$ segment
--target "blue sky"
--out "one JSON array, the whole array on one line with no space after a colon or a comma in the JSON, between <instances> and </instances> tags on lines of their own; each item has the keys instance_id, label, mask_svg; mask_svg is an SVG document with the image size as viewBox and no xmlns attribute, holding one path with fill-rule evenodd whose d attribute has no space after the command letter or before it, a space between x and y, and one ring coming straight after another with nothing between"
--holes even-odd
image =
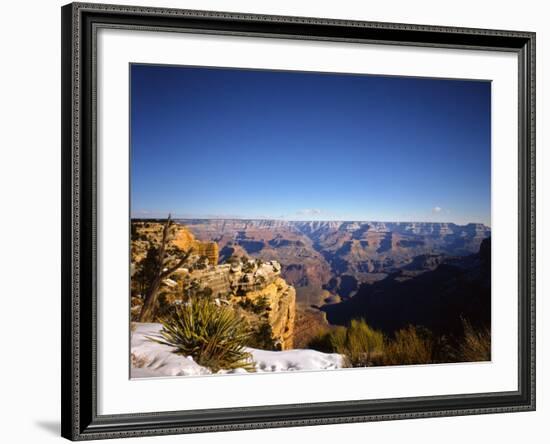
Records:
<instances>
[{"instance_id":1,"label":"blue sky","mask_svg":"<svg viewBox=\"0 0 550 444\"><path fill-rule=\"evenodd\" d=\"M356 75L143 65L131 65L131 212L133 217L165 217L170 211L174 217L280 218L291 220L348 220L478 222L490 225L490 120L490 82Z\"/></svg>"}]
</instances>

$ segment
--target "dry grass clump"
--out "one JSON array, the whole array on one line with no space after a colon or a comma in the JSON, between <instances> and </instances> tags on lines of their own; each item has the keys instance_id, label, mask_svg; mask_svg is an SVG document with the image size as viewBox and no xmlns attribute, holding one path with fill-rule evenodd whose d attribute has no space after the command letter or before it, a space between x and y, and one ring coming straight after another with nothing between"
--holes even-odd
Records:
<instances>
[{"instance_id":1,"label":"dry grass clump","mask_svg":"<svg viewBox=\"0 0 550 444\"><path fill-rule=\"evenodd\" d=\"M381 362L385 365L398 365L425 364L434 362L433 357L434 347L434 343L429 332L425 331L410 325L409 326L396 332L395 338L387 341L384 356Z\"/></svg>"},{"instance_id":2,"label":"dry grass clump","mask_svg":"<svg viewBox=\"0 0 550 444\"><path fill-rule=\"evenodd\" d=\"M330 331L318 334L308 344L309 348L328 353L338 353L344 355L347 366L352 367L360 367L384 365L406 365L457 362L477 362L490 360L491 340L490 331L486 328L474 328L468 321L463 321L463 334L456 337L436 336L429 330L423 327L410 325L395 332L393 336L387 338L379 331L373 329L362 319L352 321L348 327L338 327Z\"/></svg>"},{"instance_id":3,"label":"dry grass clump","mask_svg":"<svg viewBox=\"0 0 550 444\"><path fill-rule=\"evenodd\" d=\"M362 320L352 320L349 326L342 335L338 330L334 338L336 352L344 355L348 364L353 367L360 367L372 365L373 361L383 353L384 345L384 337L382 333L369 327L367 323Z\"/></svg>"},{"instance_id":4,"label":"dry grass clump","mask_svg":"<svg viewBox=\"0 0 550 444\"><path fill-rule=\"evenodd\" d=\"M464 332L464 340L459 344L458 353L462 361L468 362L491 361L491 336L490 332L487 328L483 328L476 330L472 326L468 321L463 320Z\"/></svg>"},{"instance_id":5,"label":"dry grass clump","mask_svg":"<svg viewBox=\"0 0 550 444\"><path fill-rule=\"evenodd\" d=\"M358 320L352 320L348 328L340 327L328 332L319 335L312 339L309 345L311 348L326 352L343 354L345 360L345 365L349 367L363 367L372 365L383 354L384 342L384 337L382 333L371 328L362 318Z\"/></svg>"}]
</instances>

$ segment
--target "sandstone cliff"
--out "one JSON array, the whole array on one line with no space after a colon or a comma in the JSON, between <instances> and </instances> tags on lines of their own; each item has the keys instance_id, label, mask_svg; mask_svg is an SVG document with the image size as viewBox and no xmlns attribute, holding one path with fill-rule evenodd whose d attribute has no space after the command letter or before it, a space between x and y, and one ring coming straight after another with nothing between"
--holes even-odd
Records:
<instances>
[{"instance_id":1,"label":"sandstone cliff","mask_svg":"<svg viewBox=\"0 0 550 444\"><path fill-rule=\"evenodd\" d=\"M192 296L210 297L218 304L226 304L234 306L249 322L252 327L259 328L267 322L272 341L278 349L286 350L292 348L296 307L296 290L281 277L281 265L276 261L265 261L244 257L218 266L219 255L218 244L212 241L200 241L183 225L175 224L172 229L170 246L185 251L193 248L193 254L188 263L179 269L169 278L164 281L161 290L161 310L169 310L171 305L177 305ZM150 244L155 242L161 237L162 227L161 222L135 221L132 227L132 270L136 270L145 257ZM133 312L139 313L141 301L136 279L132 278L133 295L132 302Z\"/></svg>"},{"instance_id":2,"label":"sandstone cliff","mask_svg":"<svg viewBox=\"0 0 550 444\"><path fill-rule=\"evenodd\" d=\"M203 256L207 258L210 265L217 265L219 258L219 252L218 243L211 241L198 241L194 236L186 227L179 225L175 234L174 245L183 250L193 249L194 253L199 256Z\"/></svg>"},{"instance_id":3,"label":"sandstone cliff","mask_svg":"<svg viewBox=\"0 0 550 444\"><path fill-rule=\"evenodd\" d=\"M267 320L271 327L274 340L279 344L282 350L292 349L294 345L294 331L296 307L296 293L294 287L288 285L284 279L278 277L270 284L258 290L247 291L243 296L234 296L231 301L237 303L244 298L253 304L257 304L264 297L268 306L267 312L268 314Z\"/></svg>"},{"instance_id":4,"label":"sandstone cliff","mask_svg":"<svg viewBox=\"0 0 550 444\"><path fill-rule=\"evenodd\" d=\"M192 248L196 257L204 256L208 258L208 263L214 265L218 264L219 256L219 251L217 243L212 241L199 241L184 225L174 224L171 228L171 239L170 244L184 251L188 250ZM131 236L131 244L132 262L137 262L145 256L151 243L156 244L160 243L163 227L163 223L152 221L132 221Z\"/></svg>"},{"instance_id":5,"label":"sandstone cliff","mask_svg":"<svg viewBox=\"0 0 550 444\"><path fill-rule=\"evenodd\" d=\"M174 224L171 229L171 240L170 244L181 250L186 251L192 248L195 257L207 257L209 265L217 265L219 258L219 251L218 244L213 241L199 241L185 226L178 224ZM163 224L158 222L139 221L132 221L132 232L131 244L132 262L135 263L144 258L151 242L155 243L159 243L162 235Z\"/></svg>"}]
</instances>

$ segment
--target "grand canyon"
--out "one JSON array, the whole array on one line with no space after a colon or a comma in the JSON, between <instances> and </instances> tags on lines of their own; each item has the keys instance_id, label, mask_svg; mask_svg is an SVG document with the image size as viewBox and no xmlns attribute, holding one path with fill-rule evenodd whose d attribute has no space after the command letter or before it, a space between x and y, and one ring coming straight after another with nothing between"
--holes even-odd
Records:
<instances>
[{"instance_id":1,"label":"grand canyon","mask_svg":"<svg viewBox=\"0 0 550 444\"><path fill-rule=\"evenodd\" d=\"M391 332L409 323L420 323L445 332L454 329L458 321L458 313L488 322L490 302L479 296L480 290L454 288L458 275L476 276L471 285L490 289L489 269L483 269L479 256L482 243L488 244L491 232L490 228L482 224L467 224L416 222L305 221L221 219L177 219L178 223L188 228L199 240L215 242L219 249L219 261L223 262L232 256L246 256L268 261L274 260L281 264L283 279L296 289L298 320L305 322L304 337L309 337L306 326L320 322L344 325L357 316L365 317L369 323ZM462 301L464 296L450 295L448 303L440 300L443 294L466 292L472 297L479 297L478 301ZM443 279L445 288L439 288L436 283ZM417 298L413 297L414 291L424 293ZM487 252L484 264L488 264L490 252ZM461 306L456 308L458 298Z\"/></svg>"},{"instance_id":2,"label":"grand canyon","mask_svg":"<svg viewBox=\"0 0 550 444\"><path fill-rule=\"evenodd\" d=\"M194 251L188 260L161 284L159 311L168 312L189 297L207 297L229 306L246 320L255 338L252 345L267 350L324 349L324 345L318 343L323 334L345 329L359 320L390 338L412 326L420 328L437 338L461 338L465 333L465 326L486 329L490 326L491 289L490 282L490 228L482 224L457 225L452 223L252 220L232 219L175 219L173 223L172 247L179 251ZM133 220L132 225L132 273L147 260L147 249L152 241L158 241L164 220ZM132 276L134 293L132 310L136 321L143 303L139 290L140 273ZM456 359L452 353L445 351L443 360ZM137 375L148 376L142 369L135 369ZM132 348L139 356L140 345ZM136 340L144 341L144 332Z\"/></svg>"},{"instance_id":3,"label":"grand canyon","mask_svg":"<svg viewBox=\"0 0 550 444\"><path fill-rule=\"evenodd\" d=\"M459 263L460 259L479 252L483 240L490 237L490 228L482 224L459 225L451 223L393 222L284 221L278 220L200 219L179 219L179 223L187 227L199 240L216 242L220 250L220 261L234 255L245 255L267 260L276 260L282 264L282 276L297 289L297 303L304 307L318 307L323 305L353 298L363 284L372 285L391 276L406 280L435 269L442 263Z\"/></svg>"}]
</instances>

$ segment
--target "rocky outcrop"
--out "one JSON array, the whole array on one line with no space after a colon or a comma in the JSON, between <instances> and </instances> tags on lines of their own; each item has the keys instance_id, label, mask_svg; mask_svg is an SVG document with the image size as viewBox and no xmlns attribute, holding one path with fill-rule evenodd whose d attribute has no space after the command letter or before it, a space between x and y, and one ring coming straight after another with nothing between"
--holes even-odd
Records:
<instances>
[{"instance_id":1,"label":"rocky outcrop","mask_svg":"<svg viewBox=\"0 0 550 444\"><path fill-rule=\"evenodd\" d=\"M259 316L248 315L253 318L267 315L267 321L271 327L273 340L282 350L291 349L293 345L294 325L296 306L296 294L295 289L280 277L281 268L278 262L274 261L265 262L244 259L244 261L192 270L186 269L180 270L179 274L184 282L198 285L222 303L232 304L236 306L255 307L262 305L262 310L254 314Z\"/></svg>"},{"instance_id":2,"label":"rocky outcrop","mask_svg":"<svg viewBox=\"0 0 550 444\"><path fill-rule=\"evenodd\" d=\"M168 306L178 304L192 296L210 297L218 304L231 304L249 320L251 325L257 327L268 322L273 342L278 349L285 350L293 348L293 341L296 304L296 292L293 286L288 284L281 276L281 265L275 260L267 261L242 257L218 265L219 256L218 243L211 241L200 241L183 225L177 224L173 227L172 239L169 246L185 251L193 248L193 254L189 261L162 283L162 303ZM145 257L149 244L156 241L161 234L162 228L161 222L150 222L138 221L132 228L132 270L136 269L136 264ZM132 303L132 313L139 313L141 299L136 288Z\"/></svg>"},{"instance_id":3,"label":"rocky outcrop","mask_svg":"<svg viewBox=\"0 0 550 444\"><path fill-rule=\"evenodd\" d=\"M294 287L288 285L284 279L277 277L274 281L261 289L245 292L243 296L234 296L231 302L238 303L244 299L249 301L253 304L258 304L262 299L265 300L268 306L267 311L268 315L267 320L271 327L273 338L283 351L294 348L294 332L296 308L296 293Z\"/></svg>"},{"instance_id":4,"label":"rocky outcrop","mask_svg":"<svg viewBox=\"0 0 550 444\"><path fill-rule=\"evenodd\" d=\"M194 236L187 228L179 224L176 229L174 244L182 250L187 250L191 247L195 255L205 257L208 259L208 263L212 265L217 265L219 258L219 252L218 243L211 241L198 241Z\"/></svg>"},{"instance_id":5,"label":"rocky outcrop","mask_svg":"<svg viewBox=\"0 0 550 444\"><path fill-rule=\"evenodd\" d=\"M275 281L280 274L280 266L276 261L260 262L245 259L244 263L240 262L236 263L213 266L207 266L198 268L188 267L183 267L176 271L176 275L181 279L189 282L194 281L203 288L208 288L214 297L223 298L230 297L231 295L242 296L249 292L256 291L260 291Z\"/></svg>"},{"instance_id":6,"label":"rocky outcrop","mask_svg":"<svg viewBox=\"0 0 550 444\"><path fill-rule=\"evenodd\" d=\"M184 226L179 224L174 224L171 228L171 244L183 251L193 249L193 255L197 257L206 257L209 264L216 265L219 259L219 253L218 244L213 241L203 241L197 240L193 233ZM135 263L145 256L147 249L152 241L154 243L159 243L161 238L164 224L160 222L152 221L132 221L132 237L131 241L132 249L132 262Z\"/></svg>"}]
</instances>

